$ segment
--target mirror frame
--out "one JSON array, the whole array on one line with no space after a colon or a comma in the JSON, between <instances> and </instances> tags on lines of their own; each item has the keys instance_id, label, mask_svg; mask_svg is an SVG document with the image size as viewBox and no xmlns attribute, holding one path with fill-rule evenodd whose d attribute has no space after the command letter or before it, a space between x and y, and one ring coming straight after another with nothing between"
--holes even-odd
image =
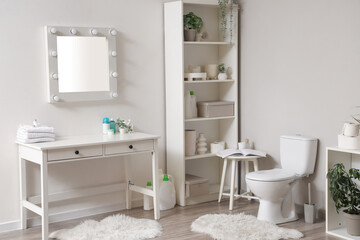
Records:
<instances>
[{"instance_id":1,"label":"mirror frame","mask_svg":"<svg viewBox=\"0 0 360 240\"><path fill-rule=\"evenodd\" d=\"M48 99L49 103L66 102L89 101L106 100L116 99L118 97L117 88L117 65L116 38L117 32L115 28L85 27L75 27L53 26L45 26L46 62L48 89ZM64 92L66 93L59 92L58 75L57 43L57 36L75 36L106 37L108 41L109 73L109 91L74 92Z\"/></svg>"}]
</instances>

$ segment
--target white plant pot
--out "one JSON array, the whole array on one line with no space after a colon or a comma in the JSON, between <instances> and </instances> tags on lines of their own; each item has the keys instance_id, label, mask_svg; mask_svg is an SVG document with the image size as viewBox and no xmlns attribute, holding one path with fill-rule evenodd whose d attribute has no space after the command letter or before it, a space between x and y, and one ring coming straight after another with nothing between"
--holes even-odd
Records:
<instances>
[{"instance_id":1,"label":"white plant pot","mask_svg":"<svg viewBox=\"0 0 360 240\"><path fill-rule=\"evenodd\" d=\"M119 128L119 131L120 135L126 134L127 133L127 129L123 128Z\"/></svg>"},{"instance_id":2,"label":"white plant pot","mask_svg":"<svg viewBox=\"0 0 360 240\"><path fill-rule=\"evenodd\" d=\"M219 73L218 76L218 80L226 80L227 78L227 74L225 73Z\"/></svg>"}]
</instances>

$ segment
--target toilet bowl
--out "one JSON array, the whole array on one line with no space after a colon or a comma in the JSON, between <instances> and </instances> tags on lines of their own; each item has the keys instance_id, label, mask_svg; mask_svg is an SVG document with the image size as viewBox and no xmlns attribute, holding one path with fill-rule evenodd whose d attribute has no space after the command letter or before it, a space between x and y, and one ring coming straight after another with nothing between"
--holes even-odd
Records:
<instances>
[{"instance_id":1,"label":"toilet bowl","mask_svg":"<svg viewBox=\"0 0 360 240\"><path fill-rule=\"evenodd\" d=\"M268 170L248 173L246 177L246 182L249 187L254 195L258 196L260 203L258 213L258 220L264 220L269 221L277 224L292 221L294 221L298 219L297 215L295 211L295 204L292 198L291 191L292 187L298 178L294 172L282 169L274 169ZM290 204L290 209L288 212L284 213L282 206L285 198L289 198Z\"/></svg>"},{"instance_id":2,"label":"toilet bowl","mask_svg":"<svg viewBox=\"0 0 360 240\"><path fill-rule=\"evenodd\" d=\"M315 138L298 135L287 135L280 137L280 156L282 168L278 168L253 172L246 174L246 182L251 192L259 198L259 203L260 201L257 219L272 222L278 224L297 220L298 218L295 209L295 203L292 194L292 188L297 180L304 176L308 176L314 172L316 158L317 144L317 139ZM284 208L285 202L288 203L289 209Z\"/></svg>"}]
</instances>

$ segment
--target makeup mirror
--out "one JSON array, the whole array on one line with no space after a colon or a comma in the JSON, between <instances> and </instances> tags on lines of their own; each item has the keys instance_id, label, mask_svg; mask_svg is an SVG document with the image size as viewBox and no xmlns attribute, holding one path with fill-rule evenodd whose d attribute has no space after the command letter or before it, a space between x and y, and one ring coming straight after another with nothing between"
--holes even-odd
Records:
<instances>
[{"instance_id":1,"label":"makeup mirror","mask_svg":"<svg viewBox=\"0 0 360 240\"><path fill-rule=\"evenodd\" d=\"M59 102L90 101L114 99L118 96L117 91L117 78L118 74L116 70L116 30L111 28L96 28L74 27L45 26L46 37L47 62L49 93L48 101L52 103Z\"/></svg>"}]
</instances>

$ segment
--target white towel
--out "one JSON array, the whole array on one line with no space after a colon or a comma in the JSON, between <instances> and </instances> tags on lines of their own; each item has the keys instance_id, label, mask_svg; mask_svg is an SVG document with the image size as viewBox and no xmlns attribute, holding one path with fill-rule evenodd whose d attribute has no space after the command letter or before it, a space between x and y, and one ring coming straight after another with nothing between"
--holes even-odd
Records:
<instances>
[{"instance_id":1,"label":"white towel","mask_svg":"<svg viewBox=\"0 0 360 240\"><path fill-rule=\"evenodd\" d=\"M17 140L22 143L30 143L45 142L51 142L55 141L55 138L33 138L35 139L20 138L18 136Z\"/></svg>"},{"instance_id":2,"label":"white towel","mask_svg":"<svg viewBox=\"0 0 360 240\"><path fill-rule=\"evenodd\" d=\"M18 131L17 136L19 138L33 139L38 138L55 138L55 134L53 133L37 133L21 131Z\"/></svg>"},{"instance_id":3,"label":"white towel","mask_svg":"<svg viewBox=\"0 0 360 240\"><path fill-rule=\"evenodd\" d=\"M54 128L52 127L43 126L37 127L32 126L28 125L23 125L19 127L19 131L24 131L30 133L54 133Z\"/></svg>"}]
</instances>

